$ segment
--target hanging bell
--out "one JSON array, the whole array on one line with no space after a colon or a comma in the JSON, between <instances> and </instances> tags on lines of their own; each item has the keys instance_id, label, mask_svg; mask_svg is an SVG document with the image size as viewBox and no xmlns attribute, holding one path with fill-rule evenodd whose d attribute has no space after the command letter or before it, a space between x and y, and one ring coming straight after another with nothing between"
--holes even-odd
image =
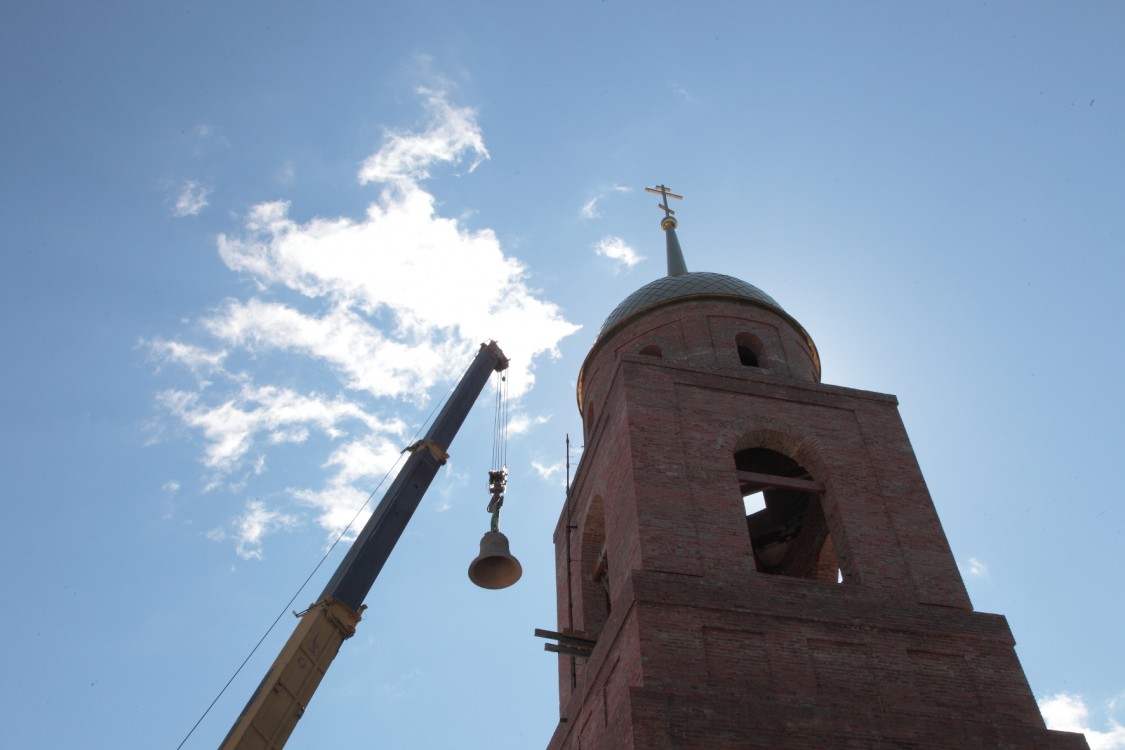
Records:
<instances>
[{"instance_id":1,"label":"hanging bell","mask_svg":"<svg viewBox=\"0 0 1125 750\"><path fill-rule=\"evenodd\" d=\"M500 531L487 531L480 542L480 553L469 565L468 576L474 584L487 589L501 589L510 586L519 580L522 574L522 567L518 560L510 554L508 538Z\"/></svg>"}]
</instances>

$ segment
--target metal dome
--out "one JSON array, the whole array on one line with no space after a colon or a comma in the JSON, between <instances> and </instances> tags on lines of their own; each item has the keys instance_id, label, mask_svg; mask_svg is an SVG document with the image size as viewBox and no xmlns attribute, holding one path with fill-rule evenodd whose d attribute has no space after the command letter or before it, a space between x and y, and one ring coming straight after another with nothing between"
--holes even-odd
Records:
<instances>
[{"instance_id":1,"label":"metal dome","mask_svg":"<svg viewBox=\"0 0 1125 750\"><path fill-rule=\"evenodd\" d=\"M785 314L780 305L768 295L756 287L742 280L722 274L707 272L688 272L677 275L662 277L640 288L621 302L606 319L598 334L599 339L628 318L646 310L680 298L700 296L715 297L730 297L747 299Z\"/></svg>"}]
</instances>

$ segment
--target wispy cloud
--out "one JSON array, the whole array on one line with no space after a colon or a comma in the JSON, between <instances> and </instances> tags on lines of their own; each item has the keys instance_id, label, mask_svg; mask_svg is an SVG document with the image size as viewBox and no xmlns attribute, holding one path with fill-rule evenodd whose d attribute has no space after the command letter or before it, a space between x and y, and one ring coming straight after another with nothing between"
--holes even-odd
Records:
<instances>
[{"instance_id":1,"label":"wispy cloud","mask_svg":"<svg viewBox=\"0 0 1125 750\"><path fill-rule=\"evenodd\" d=\"M580 211L583 218L588 219L599 218L600 214L598 210L598 201L600 200L600 196L596 196L589 199L582 207Z\"/></svg>"},{"instance_id":2,"label":"wispy cloud","mask_svg":"<svg viewBox=\"0 0 1125 750\"><path fill-rule=\"evenodd\" d=\"M987 565L975 557L971 557L963 567L963 572L970 577L980 578L988 576L988 569Z\"/></svg>"},{"instance_id":3,"label":"wispy cloud","mask_svg":"<svg viewBox=\"0 0 1125 750\"><path fill-rule=\"evenodd\" d=\"M209 350L199 346L176 341L157 338L149 340L141 340L138 345L147 349L151 362L175 364L186 367L194 373L210 373L221 370L226 354L224 350Z\"/></svg>"},{"instance_id":4,"label":"wispy cloud","mask_svg":"<svg viewBox=\"0 0 1125 750\"><path fill-rule=\"evenodd\" d=\"M512 435L518 435L527 433L534 426L545 424L549 421L550 416L538 416L532 417L523 413L517 413L510 418L508 424L508 433Z\"/></svg>"},{"instance_id":5,"label":"wispy cloud","mask_svg":"<svg viewBox=\"0 0 1125 750\"><path fill-rule=\"evenodd\" d=\"M319 429L332 439L344 434L343 424L354 421L369 430L382 432L392 430L397 423L384 423L354 402L339 396L330 398L317 393L302 394L289 389L270 385L260 386L245 382L237 392L225 395L221 403L208 403L200 392L170 389L158 394L158 402L185 425L200 431L207 442L202 462L220 477L232 471L253 447L255 439L263 435L275 443L287 441L277 436L299 434L299 430L312 426Z\"/></svg>"},{"instance_id":6,"label":"wispy cloud","mask_svg":"<svg viewBox=\"0 0 1125 750\"><path fill-rule=\"evenodd\" d=\"M175 200L172 210L173 216L180 217L197 216L208 204L207 196L211 193L211 189L203 186L197 182L188 180L184 182Z\"/></svg>"},{"instance_id":7,"label":"wispy cloud","mask_svg":"<svg viewBox=\"0 0 1125 750\"><path fill-rule=\"evenodd\" d=\"M615 261L615 273L619 273L622 269L629 271L645 258L639 255L635 250L620 237L606 236L597 242L594 248L596 254Z\"/></svg>"},{"instance_id":8,"label":"wispy cloud","mask_svg":"<svg viewBox=\"0 0 1125 750\"><path fill-rule=\"evenodd\" d=\"M229 268L253 283L252 294L226 300L193 323L192 331L206 340L188 342L182 335L145 342L153 360L209 374L195 389L170 388L157 396L166 413L204 439L201 461L211 474L209 488L229 487L232 474L265 470L268 452L285 443L303 442L303 451L326 443L310 439L319 434L329 439L321 480L287 490L293 507L274 510L276 517L244 512L241 518L258 519L256 541L239 542L241 553L260 551L263 537L311 511L324 529L337 533L350 521L380 476L393 466L404 443L403 405L429 400L428 389L456 378L483 340L497 339L512 362L507 376L514 401L533 387L536 359L559 356L558 343L579 328L565 319L558 307L529 286L525 264L505 252L492 229L468 229L461 218L440 215L435 196L421 184L438 166L468 164L468 173L489 157L474 109L452 105L442 91L420 90L428 118L420 132L388 130L382 147L364 161L357 176L361 184L380 183L385 187L361 218L329 217L303 222L291 218L288 202L264 202L250 208L239 231L219 236L218 253ZM546 418L517 417L509 432L517 434ZM265 361L294 363L290 371L280 373L265 366ZM294 373L315 372L317 380L293 382Z\"/></svg>"},{"instance_id":9,"label":"wispy cloud","mask_svg":"<svg viewBox=\"0 0 1125 750\"><path fill-rule=\"evenodd\" d=\"M243 514L236 520L236 553L244 559L262 559L262 540L267 534L280 530L293 529L297 524L296 517L279 511L270 509L260 500L250 500L246 504Z\"/></svg>"},{"instance_id":10,"label":"wispy cloud","mask_svg":"<svg viewBox=\"0 0 1125 750\"><path fill-rule=\"evenodd\" d=\"M1081 696L1062 693L1038 700L1038 704L1048 728L1057 730L1084 733L1091 750L1125 750L1125 728L1111 716L1106 718L1106 731L1093 729L1091 725L1090 710Z\"/></svg>"},{"instance_id":11,"label":"wispy cloud","mask_svg":"<svg viewBox=\"0 0 1125 750\"><path fill-rule=\"evenodd\" d=\"M161 489L163 493L162 503L164 520L169 520L173 518L175 514L177 501L177 495L181 487L180 483L175 480L169 480L162 485Z\"/></svg>"},{"instance_id":12,"label":"wispy cloud","mask_svg":"<svg viewBox=\"0 0 1125 750\"><path fill-rule=\"evenodd\" d=\"M423 676L423 672L416 668L402 674L392 681L387 681L380 684L376 687L380 700L386 701L399 699L408 694L415 686L418 679Z\"/></svg>"},{"instance_id":13,"label":"wispy cloud","mask_svg":"<svg viewBox=\"0 0 1125 750\"><path fill-rule=\"evenodd\" d=\"M608 188L602 188L596 191L582 206L580 210L580 215L583 219L590 220L601 217L600 206L600 202L609 195L613 193L627 193L632 191L630 187L615 184Z\"/></svg>"},{"instance_id":14,"label":"wispy cloud","mask_svg":"<svg viewBox=\"0 0 1125 750\"><path fill-rule=\"evenodd\" d=\"M350 525L346 538L353 539L371 514L372 507L364 504L370 494L369 488L375 487L379 480L395 469L403 456L401 447L406 426L396 422L397 431L381 433L373 431L345 442L336 448L322 465L332 473L321 489L291 489L291 495L303 504L316 510L318 523L334 537Z\"/></svg>"},{"instance_id":15,"label":"wispy cloud","mask_svg":"<svg viewBox=\"0 0 1125 750\"><path fill-rule=\"evenodd\" d=\"M317 522L334 538L347 529L346 540L353 540L372 512L371 505L364 505L370 493L349 484L333 481L327 486L320 489L294 489L292 493L294 498L318 511Z\"/></svg>"},{"instance_id":16,"label":"wispy cloud","mask_svg":"<svg viewBox=\"0 0 1125 750\"><path fill-rule=\"evenodd\" d=\"M552 464L545 464L534 459L531 463L532 468L540 478L546 481L557 481L562 478L565 467L564 462L560 461Z\"/></svg>"},{"instance_id":17,"label":"wispy cloud","mask_svg":"<svg viewBox=\"0 0 1125 750\"><path fill-rule=\"evenodd\" d=\"M685 87L675 82L670 81L668 84L673 93L683 101L688 102L692 101L692 95Z\"/></svg>"},{"instance_id":18,"label":"wispy cloud","mask_svg":"<svg viewBox=\"0 0 1125 750\"><path fill-rule=\"evenodd\" d=\"M483 135L477 122L475 109L450 105L443 92L422 88L417 92L425 98L430 117L427 129L421 133L388 131L382 148L364 161L359 173L360 182L364 184L375 182L411 186L429 177L431 166L441 163L460 163L468 153L473 158L467 171L472 172L489 154L484 144Z\"/></svg>"},{"instance_id":19,"label":"wispy cloud","mask_svg":"<svg viewBox=\"0 0 1125 750\"><path fill-rule=\"evenodd\" d=\"M219 128L211 124L203 123L192 128L191 135L194 156L200 157L216 146L229 149L231 145L230 141L221 133Z\"/></svg>"}]
</instances>

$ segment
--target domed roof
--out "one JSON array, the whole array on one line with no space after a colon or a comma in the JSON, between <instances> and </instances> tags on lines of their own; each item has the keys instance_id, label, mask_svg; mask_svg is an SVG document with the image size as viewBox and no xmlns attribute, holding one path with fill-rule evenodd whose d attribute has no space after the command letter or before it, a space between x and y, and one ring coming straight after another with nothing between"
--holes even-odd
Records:
<instances>
[{"instance_id":1,"label":"domed roof","mask_svg":"<svg viewBox=\"0 0 1125 750\"><path fill-rule=\"evenodd\" d=\"M707 272L688 272L660 278L642 287L623 300L607 317L598 334L599 339L625 320L640 312L680 298L703 296L708 297L729 297L745 299L785 314L780 305L768 295L756 287L742 280L723 274Z\"/></svg>"},{"instance_id":2,"label":"domed roof","mask_svg":"<svg viewBox=\"0 0 1125 750\"><path fill-rule=\"evenodd\" d=\"M663 198L660 207L665 213L660 226L665 232L668 275L646 284L623 300L610 314L604 322L579 372L577 386L577 398L580 412L585 413L583 404L584 384L587 368L603 347L611 345L614 338L610 335L637 316L680 300L697 299L710 299L740 301L772 311L790 324L806 342L818 383L820 375L820 361L815 345L798 321L788 314L774 299L758 288L742 280L719 273L688 271L676 232L677 221L668 205L668 198L682 199L680 196L669 192L666 186L660 185L654 188L645 188L646 192L658 194Z\"/></svg>"}]
</instances>

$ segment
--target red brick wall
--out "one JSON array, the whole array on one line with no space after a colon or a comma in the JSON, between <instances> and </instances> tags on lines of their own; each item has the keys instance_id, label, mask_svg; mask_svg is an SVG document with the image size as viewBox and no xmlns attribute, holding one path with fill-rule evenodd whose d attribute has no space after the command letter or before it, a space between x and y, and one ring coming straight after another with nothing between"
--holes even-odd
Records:
<instances>
[{"instance_id":1,"label":"red brick wall","mask_svg":"<svg viewBox=\"0 0 1125 750\"><path fill-rule=\"evenodd\" d=\"M1007 622L997 615L974 614L892 396L821 384L804 332L768 309L726 301L698 300L678 303L640 316L597 345L583 367L583 406L594 419L586 425L586 448L572 486L571 564L568 576L565 511L556 532L560 626L595 632L599 640L589 660L577 660L573 685L569 657L560 657L560 723L550 748L812 748L817 747L1082 748L1081 736L1046 731L1018 661ZM826 486L820 501L845 582L827 583L756 572L733 455L748 447L769 448L792 458ZM608 613L593 606L591 568L601 545L582 542L588 527L604 534L612 603ZM734 344L740 332L760 343L760 368L742 366ZM659 358L636 353L653 343L662 350Z\"/></svg>"}]
</instances>

